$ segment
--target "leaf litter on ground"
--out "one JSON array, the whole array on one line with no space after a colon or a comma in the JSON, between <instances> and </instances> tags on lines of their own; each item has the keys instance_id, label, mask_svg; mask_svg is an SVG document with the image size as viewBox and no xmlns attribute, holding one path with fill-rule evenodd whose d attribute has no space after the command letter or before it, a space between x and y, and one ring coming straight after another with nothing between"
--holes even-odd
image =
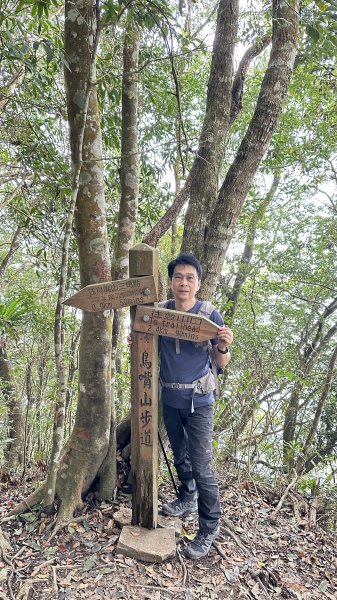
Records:
<instances>
[{"instance_id":1,"label":"leaf litter on ground","mask_svg":"<svg viewBox=\"0 0 337 600\"><path fill-rule=\"evenodd\" d=\"M337 599L337 537L335 532L327 531L318 526L309 530L308 500L292 491L274 520L272 515L281 495L261 485L228 473L219 478L223 511L220 536L206 558L194 562L183 557L183 548L193 537L197 529L197 520L186 519L179 543L181 550L174 559L158 564L149 564L117 554L116 547L121 529L114 520L113 513L132 506L130 494L121 493L113 503L91 501L84 506L83 519L73 521L50 541L49 527L55 517L32 511L2 524L2 530L11 544L0 554L0 599L41 600L109 599L136 600L147 598L154 600L240 599L257 600L283 599L312 600ZM27 493L27 478L18 487L18 478L14 478L0 489L1 517ZM162 483L160 497L167 499L171 491L168 483ZM34 477L30 474L28 483L34 486ZM301 504L300 514L293 506Z\"/></svg>"}]
</instances>

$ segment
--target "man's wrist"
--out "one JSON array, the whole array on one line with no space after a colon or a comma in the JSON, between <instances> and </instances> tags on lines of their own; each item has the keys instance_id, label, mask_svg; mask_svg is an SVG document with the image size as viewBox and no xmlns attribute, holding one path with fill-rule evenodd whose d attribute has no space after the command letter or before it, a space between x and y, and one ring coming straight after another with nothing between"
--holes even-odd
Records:
<instances>
[{"instance_id":1,"label":"man's wrist","mask_svg":"<svg viewBox=\"0 0 337 600\"><path fill-rule=\"evenodd\" d=\"M222 349L220 348L218 344L218 346L217 349L219 353L223 354L227 354L229 351L228 345L227 347L226 345L224 349Z\"/></svg>"}]
</instances>

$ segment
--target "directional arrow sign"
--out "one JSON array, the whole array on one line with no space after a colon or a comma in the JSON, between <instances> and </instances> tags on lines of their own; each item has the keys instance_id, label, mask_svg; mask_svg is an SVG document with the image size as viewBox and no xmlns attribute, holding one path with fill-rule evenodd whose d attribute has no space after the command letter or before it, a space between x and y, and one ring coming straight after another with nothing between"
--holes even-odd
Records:
<instances>
[{"instance_id":1,"label":"directional arrow sign","mask_svg":"<svg viewBox=\"0 0 337 600\"><path fill-rule=\"evenodd\" d=\"M182 339L195 342L206 341L217 336L220 327L207 318L198 314L195 314L161 308L141 306L137 306L136 313L133 325L133 330L153 334Z\"/></svg>"},{"instance_id":2,"label":"directional arrow sign","mask_svg":"<svg viewBox=\"0 0 337 600\"><path fill-rule=\"evenodd\" d=\"M134 305L152 303L158 300L156 285L154 275L148 276L119 280L86 286L77 293L68 299L64 301L64 304L76 307L88 312L99 312Z\"/></svg>"}]
</instances>

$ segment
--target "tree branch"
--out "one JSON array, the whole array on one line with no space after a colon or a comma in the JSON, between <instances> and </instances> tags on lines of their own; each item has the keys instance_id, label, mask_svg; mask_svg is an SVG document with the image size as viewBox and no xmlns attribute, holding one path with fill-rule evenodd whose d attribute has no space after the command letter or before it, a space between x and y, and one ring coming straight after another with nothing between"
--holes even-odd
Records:
<instances>
[{"instance_id":1,"label":"tree branch","mask_svg":"<svg viewBox=\"0 0 337 600\"><path fill-rule=\"evenodd\" d=\"M257 40L244 54L240 62L233 81L232 90L232 100L230 116L230 125L233 124L242 108L243 89L248 69L253 59L261 53L271 42L271 37L266 35L261 39Z\"/></svg>"},{"instance_id":2,"label":"tree branch","mask_svg":"<svg viewBox=\"0 0 337 600\"><path fill-rule=\"evenodd\" d=\"M301 455L298 460L296 466L296 470L298 474L302 473L308 455L315 435L317 431L323 409L327 399L331 386L333 374L337 359L337 344L330 358L327 372L324 384L320 398L316 408L315 415L313 420L305 442L303 448Z\"/></svg>"}]
</instances>

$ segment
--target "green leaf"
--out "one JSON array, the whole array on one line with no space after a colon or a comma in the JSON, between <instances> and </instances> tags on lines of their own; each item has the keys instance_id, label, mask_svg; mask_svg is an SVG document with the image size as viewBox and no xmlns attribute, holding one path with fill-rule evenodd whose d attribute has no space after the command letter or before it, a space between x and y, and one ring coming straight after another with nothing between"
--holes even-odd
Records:
<instances>
[{"instance_id":1,"label":"green leaf","mask_svg":"<svg viewBox=\"0 0 337 600\"><path fill-rule=\"evenodd\" d=\"M327 10L327 5L324 1L320 0L314 0L316 5L322 13L323 12Z\"/></svg>"},{"instance_id":2,"label":"green leaf","mask_svg":"<svg viewBox=\"0 0 337 600\"><path fill-rule=\"evenodd\" d=\"M306 27L306 31L309 36L315 42L317 42L319 40L320 36L320 34L318 30L314 27L310 25L307 25Z\"/></svg>"},{"instance_id":3,"label":"green leaf","mask_svg":"<svg viewBox=\"0 0 337 600\"><path fill-rule=\"evenodd\" d=\"M83 566L83 570L85 571L89 571L95 567L96 565L96 560L97 560L94 556L90 556L84 561Z\"/></svg>"},{"instance_id":4,"label":"green leaf","mask_svg":"<svg viewBox=\"0 0 337 600\"><path fill-rule=\"evenodd\" d=\"M329 40L337 47L337 39L336 35L331 35L333 36L329 36Z\"/></svg>"},{"instance_id":5,"label":"green leaf","mask_svg":"<svg viewBox=\"0 0 337 600\"><path fill-rule=\"evenodd\" d=\"M26 522L27 523L31 523L35 522L37 518L35 514L33 513L25 513L20 515L20 520L22 520Z\"/></svg>"},{"instance_id":6,"label":"green leaf","mask_svg":"<svg viewBox=\"0 0 337 600\"><path fill-rule=\"evenodd\" d=\"M100 573L105 574L109 574L114 572L115 570L115 568L109 567L102 567L104 568L100 569Z\"/></svg>"},{"instance_id":7,"label":"green leaf","mask_svg":"<svg viewBox=\"0 0 337 600\"><path fill-rule=\"evenodd\" d=\"M43 3L39 3L37 7L37 14L40 20L43 16L44 11L44 7Z\"/></svg>"}]
</instances>

